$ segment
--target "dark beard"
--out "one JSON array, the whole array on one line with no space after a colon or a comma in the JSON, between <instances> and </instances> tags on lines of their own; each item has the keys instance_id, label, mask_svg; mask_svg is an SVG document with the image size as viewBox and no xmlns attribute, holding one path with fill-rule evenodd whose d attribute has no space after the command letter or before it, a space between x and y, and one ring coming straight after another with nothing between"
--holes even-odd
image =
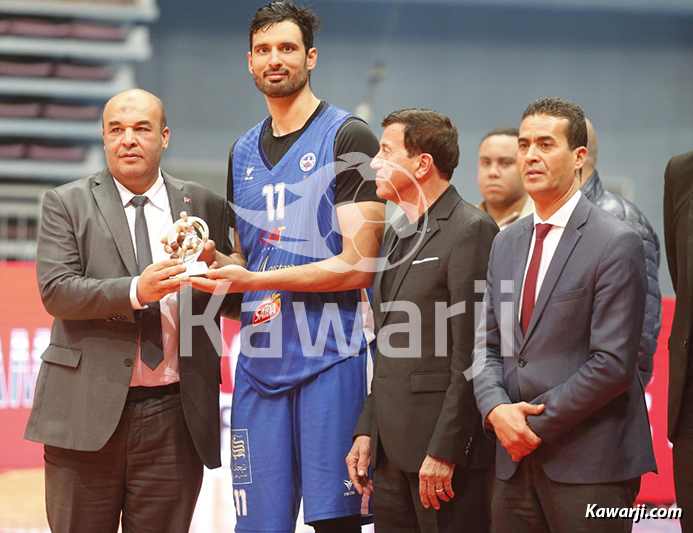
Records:
<instances>
[{"instance_id":1,"label":"dark beard","mask_svg":"<svg viewBox=\"0 0 693 533\"><path fill-rule=\"evenodd\" d=\"M253 76L256 87L265 95L272 98L280 98L292 96L304 88L308 82L309 76L307 71L302 71L292 75L287 76L282 82L271 82L264 79L265 77Z\"/></svg>"}]
</instances>

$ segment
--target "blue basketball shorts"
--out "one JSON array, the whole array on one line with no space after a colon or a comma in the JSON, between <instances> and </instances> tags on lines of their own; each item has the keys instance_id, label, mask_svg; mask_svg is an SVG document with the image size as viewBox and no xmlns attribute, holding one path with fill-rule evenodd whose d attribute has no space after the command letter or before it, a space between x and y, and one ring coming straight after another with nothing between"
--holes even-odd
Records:
<instances>
[{"instance_id":1,"label":"blue basketball shorts","mask_svg":"<svg viewBox=\"0 0 693 533\"><path fill-rule=\"evenodd\" d=\"M361 513L361 498L349 479L345 458L352 445L352 434L361 411L366 393L366 355L347 359L302 383L284 394L273 397L263 396L250 386L241 367L237 367L231 418L231 437L233 490L237 519L236 532L281 532L294 533L301 498L303 498L305 523Z\"/></svg>"}]
</instances>

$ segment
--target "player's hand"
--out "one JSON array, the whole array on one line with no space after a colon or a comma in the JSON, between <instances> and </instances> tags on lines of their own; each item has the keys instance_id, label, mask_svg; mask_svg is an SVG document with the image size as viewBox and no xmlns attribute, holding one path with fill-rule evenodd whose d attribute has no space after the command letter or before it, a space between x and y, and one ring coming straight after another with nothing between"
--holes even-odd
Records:
<instances>
[{"instance_id":1,"label":"player's hand","mask_svg":"<svg viewBox=\"0 0 693 533\"><path fill-rule=\"evenodd\" d=\"M252 273L243 267L236 265L229 265L221 267L216 263L213 263L206 275L206 278L200 277L186 277L183 281L192 283L193 288L209 293L218 293L217 286L221 284L226 284L228 288L223 292L232 293L244 292L247 288Z\"/></svg>"},{"instance_id":2,"label":"player's hand","mask_svg":"<svg viewBox=\"0 0 693 533\"><path fill-rule=\"evenodd\" d=\"M146 303L159 301L164 296L171 293L176 292L180 289L181 278L173 279L168 279L173 276L177 275L185 271L182 261L177 259L170 259L149 265L142 273L139 277L136 288L138 301L144 306Z\"/></svg>"},{"instance_id":3,"label":"player's hand","mask_svg":"<svg viewBox=\"0 0 693 533\"><path fill-rule=\"evenodd\" d=\"M349 476L359 494L371 494L373 490L373 485L372 481L368 476L368 468L370 464L370 448L371 440L370 436L364 435L359 435L355 439L351 449L345 459L348 470Z\"/></svg>"},{"instance_id":4,"label":"player's hand","mask_svg":"<svg viewBox=\"0 0 693 533\"><path fill-rule=\"evenodd\" d=\"M491 424L497 437L515 462L519 462L523 457L530 454L542 443L542 439L535 434L527 423L526 415L537 415L544 411L544 404L535 405L524 402L509 404L501 404L495 407L489 414L487 418Z\"/></svg>"},{"instance_id":5,"label":"player's hand","mask_svg":"<svg viewBox=\"0 0 693 533\"><path fill-rule=\"evenodd\" d=\"M427 455L423 462L419 472L419 488L420 498L423 506L427 509L432 505L436 510L440 510L440 504L438 497L445 502L449 502L454 497L454 493L452 487L452 478L455 467L454 463Z\"/></svg>"}]
</instances>

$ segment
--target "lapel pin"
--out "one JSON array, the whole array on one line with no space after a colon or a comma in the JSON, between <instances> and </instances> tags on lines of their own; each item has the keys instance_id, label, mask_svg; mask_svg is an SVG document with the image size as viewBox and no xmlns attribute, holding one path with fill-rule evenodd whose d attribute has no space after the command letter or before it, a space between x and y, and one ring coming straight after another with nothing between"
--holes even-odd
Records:
<instances>
[{"instance_id":1,"label":"lapel pin","mask_svg":"<svg viewBox=\"0 0 693 533\"><path fill-rule=\"evenodd\" d=\"M190 204L191 202L191 198L186 196L183 199L184 203L186 203Z\"/></svg>"}]
</instances>

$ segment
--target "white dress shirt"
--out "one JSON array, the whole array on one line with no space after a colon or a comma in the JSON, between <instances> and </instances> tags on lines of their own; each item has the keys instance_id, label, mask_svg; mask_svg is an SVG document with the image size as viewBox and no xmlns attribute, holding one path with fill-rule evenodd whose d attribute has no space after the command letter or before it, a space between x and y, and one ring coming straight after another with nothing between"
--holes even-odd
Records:
<instances>
[{"instance_id":1,"label":"white dress shirt","mask_svg":"<svg viewBox=\"0 0 693 533\"><path fill-rule=\"evenodd\" d=\"M158 386L170 384L179 381L178 362L178 302L176 293L165 295L160 301L164 360L154 371L141 361L139 345L130 386ZM168 195L161 171L159 171L159 176L150 189L143 194L150 200L144 205L144 212L147 224L153 263L168 259L170 255L165 252L161 239L168 231L173 223ZM123 204L136 256L135 218L137 209L130 202L135 194L113 178ZM135 311L144 308L137 299L136 288L139 275L131 280L130 297L132 307Z\"/></svg>"},{"instance_id":2,"label":"white dress shirt","mask_svg":"<svg viewBox=\"0 0 693 533\"><path fill-rule=\"evenodd\" d=\"M533 214L534 230L523 277L522 289L520 293L520 297L518 313L518 317L521 322L521 317L523 301L524 285L532 255L534 250L536 239L536 226L539 224L551 224L552 226L544 240L541 258L538 273L535 294L535 304L540 292L542 284L565 228L581 196L579 189L567 202L546 221L541 220L535 209Z\"/></svg>"}]
</instances>

